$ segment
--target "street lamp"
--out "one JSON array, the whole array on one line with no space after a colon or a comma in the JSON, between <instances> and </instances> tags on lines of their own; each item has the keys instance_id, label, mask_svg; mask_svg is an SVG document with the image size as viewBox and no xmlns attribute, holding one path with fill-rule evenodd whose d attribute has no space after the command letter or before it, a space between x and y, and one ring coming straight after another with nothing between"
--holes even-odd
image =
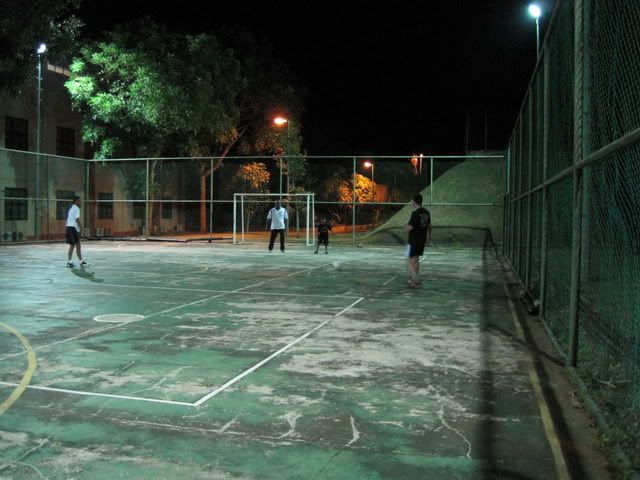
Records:
<instances>
[{"instance_id":1,"label":"street lamp","mask_svg":"<svg viewBox=\"0 0 640 480\"><path fill-rule=\"evenodd\" d=\"M34 209L35 225L34 232L36 241L39 237L39 227L38 204L40 185L39 170L40 164L41 142L41 130L42 126L41 123L42 119L41 108L41 93L42 71L42 57L47 51L47 44L41 43L36 50L38 63L37 66L37 107L36 150L36 154L35 197L35 205Z\"/></svg>"},{"instance_id":2,"label":"street lamp","mask_svg":"<svg viewBox=\"0 0 640 480\"><path fill-rule=\"evenodd\" d=\"M374 166L373 162L369 161L365 161L363 165L364 165L365 168L371 168L371 180L374 184Z\"/></svg>"},{"instance_id":3,"label":"street lamp","mask_svg":"<svg viewBox=\"0 0 640 480\"><path fill-rule=\"evenodd\" d=\"M537 57L539 57L540 49L539 19L542 14L542 10L540 6L535 3L529 4L528 10L529 14L535 19L536 23L536 49Z\"/></svg>"},{"instance_id":4,"label":"street lamp","mask_svg":"<svg viewBox=\"0 0 640 480\"><path fill-rule=\"evenodd\" d=\"M288 119L279 116L274 118L273 122L276 126L280 127L286 124L287 126L287 140L289 137L289 127L290 123ZM282 157L280 157L279 168L279 193L282 197L282 182L283 166L283 162ZM285 153L287 152L282 152Z\"/></svg>"}]
</instances>

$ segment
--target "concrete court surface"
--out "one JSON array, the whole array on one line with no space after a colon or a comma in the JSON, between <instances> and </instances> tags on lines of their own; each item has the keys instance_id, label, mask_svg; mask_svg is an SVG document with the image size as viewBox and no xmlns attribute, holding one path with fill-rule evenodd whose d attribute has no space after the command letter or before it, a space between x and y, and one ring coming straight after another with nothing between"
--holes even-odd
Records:
<instances>
[{"instance_id":1,"label":"concrete court surface","mask_svg":"<svg viewBox=\"0 0 640 480\"><path fill-rule=\"evenodd\" d=\"M402 248L330 247L330 253L314 255L312 247L292 246L286 253L266 252L265 245L161 244L126 242L86 242L83 247L91 267L66 269L66 245L58 244L0 247L0 420L0 479L486 479L493 478L538 479L570 478L572 465L566 462L519 323L514 320L515 305L507 299L505 271L491 248L429 248L422 264L424 283L420 290L408 290ZM119 313L125 317L99 317Z\"/></svg>"}]
</instances>

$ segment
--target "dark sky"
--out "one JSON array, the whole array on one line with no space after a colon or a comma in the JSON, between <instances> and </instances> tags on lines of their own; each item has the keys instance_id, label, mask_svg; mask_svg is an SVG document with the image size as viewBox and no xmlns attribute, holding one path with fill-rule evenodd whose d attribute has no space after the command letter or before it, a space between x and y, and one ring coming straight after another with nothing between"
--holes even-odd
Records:
<instances>
[{"instance_id":1,"label":"dark sky","mask_svg":"<svg viewBox=\"0 0 640 480\"><path fill-rule=\"evenodd\" d=\"M417 152L444 154L462 152L464 148L466 110L470 113L470 149L481 149L484 145L485 110L488 118L488 148L502 149L506 144L535 64L535 22L527 15L527 0L371 1L243 1L171 2L83 0L80 15L85 22L87 32L96 32L146 14L173 29L192 32L213 31L224 25L239 25L272 42L277 57L286 62L308 89L302 131L309 154L375 154L402 155ZM543 0L543 4L549 17L553 0Z\"/></svg>"}]
</instances>

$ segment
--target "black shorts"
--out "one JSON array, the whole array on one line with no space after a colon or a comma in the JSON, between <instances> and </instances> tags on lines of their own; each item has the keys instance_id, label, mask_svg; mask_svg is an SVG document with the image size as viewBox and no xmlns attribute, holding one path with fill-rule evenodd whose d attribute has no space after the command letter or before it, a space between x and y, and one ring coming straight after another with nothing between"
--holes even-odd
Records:
<instances>
[{"instance_id":1,"label":"black shorts","mask_svg":"<svg viewBox=\"0 0 640 480\"><path fill-rule=\"evenodd\" d=\"M80 242L80 235L78 231L75 227L66 227L66 243L72 245L73 245Z\"/></svg>"},{"instance_id":2,"label":"black shorts","mask_svg":"<svg viewBox=\"0 0 640 480\"><path fill-rule=\"evenodd\" d=\"M424 254L424 250L425 244L424 242L420 243L410 243L409 246L410 246L410 250L409 257L413 257L420 256Z\"/></svg>"},{"instance_id":3,"label":"black shorts","mask_svg":"<svg viewBox=\"0 0 640 480\"><path fill-rule=\"evenodd\" d=\"M328 234L320 234L318 237L318 245L323 244L328 246L329 241L329 237Z\"/></svg>"}]
</instances>

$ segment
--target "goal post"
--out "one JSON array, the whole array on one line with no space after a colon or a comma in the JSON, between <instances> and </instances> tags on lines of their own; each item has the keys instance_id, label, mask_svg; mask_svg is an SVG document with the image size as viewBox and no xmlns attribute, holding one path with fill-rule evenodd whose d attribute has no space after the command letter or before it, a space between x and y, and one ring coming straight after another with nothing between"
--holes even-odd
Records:
<instances>
[{"instance_id":1,"label":"goal post","mask_svg":"<svg viewBox=\"0 0 640 480\"><path fill-rule=\"evenodd\" d=\"M233 244L245 243L247 237L250 231L264 231L264 226L268 212L272 208L275 201L280 200L283 207L287 209L288 216L287 227L287 237L290 237L291 230L295 227L297 239L301 232L304 236L304 245L309 246L315 245L315 193L280 194L276 193L233 193Z\"/></svg>"}]
</instances>

